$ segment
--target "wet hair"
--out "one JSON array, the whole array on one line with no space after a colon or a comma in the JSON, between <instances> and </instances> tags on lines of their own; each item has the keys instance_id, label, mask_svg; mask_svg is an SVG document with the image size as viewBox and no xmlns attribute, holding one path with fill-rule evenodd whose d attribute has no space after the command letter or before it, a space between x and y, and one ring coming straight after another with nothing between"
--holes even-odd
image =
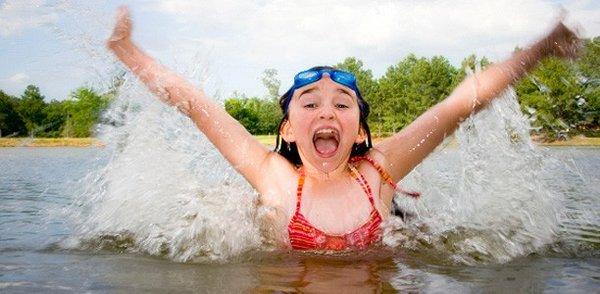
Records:
<instances>
[{"instance_id":1,"label":"wet hair","mask_svg":"<svg viewBox=\"0 0 600 294\"><path fill-rule=\"evenodd\" d=\"M294 91L293 85L287 92L280 97L279 104L283 114L283 117L279 124L276 140L276 145L274 151L280 154L293 164L298 166L302 164L296 144L293 142L286 142L280 135L281 129L283 125L288 119L289 114L288 110ZM369 127L367 123L367 120L370 110L368 103L364 100L360 92L357 87L356 95L357 97L357 101L360 111L360 126L367 136L366 140L363 142L358 144L354 143L351 153L351 157L364 155L372 146L372 141ZM321 70L326 69L335 70L336 68L329 66L317 66L310 69L311 70Z\"/></svg>"}]
</instances>

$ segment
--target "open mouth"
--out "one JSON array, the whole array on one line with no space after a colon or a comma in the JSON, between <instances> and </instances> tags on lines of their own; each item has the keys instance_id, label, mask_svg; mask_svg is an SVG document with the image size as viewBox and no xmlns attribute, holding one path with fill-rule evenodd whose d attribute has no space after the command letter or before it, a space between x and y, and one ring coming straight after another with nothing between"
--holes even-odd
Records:
<instances>
[{"instance_id":1,"label":"open mouth","mask_svg":"<svg viewBox=\"0 0 600 294\"><path fill-rule=\"evenodd\" d=\"M330 157L334 155L338 148L339 144L339 132L332 128L324 128L316 131L313 137L313 143L318 154L323 157Z\"/></svg>"}]
</instances>

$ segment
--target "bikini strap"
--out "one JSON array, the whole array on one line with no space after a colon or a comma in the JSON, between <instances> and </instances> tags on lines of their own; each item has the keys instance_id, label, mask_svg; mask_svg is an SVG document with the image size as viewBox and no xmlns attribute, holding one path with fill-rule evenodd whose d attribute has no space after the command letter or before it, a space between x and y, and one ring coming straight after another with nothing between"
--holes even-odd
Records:
<instances>
[{"instance_id":1,"label":"bikini strap","mask_svg":"<svg viewBox=\"0 0 600 294\"><path fill-rule=\"evenodd\" d=\"M305 178L304 167L300 167L299 170L299 176L297 186L297 195L296 212L297 214L300 210L301 202L303 186L304 186Z\"/></svg>"},{"instance_id":2,"label":"bikini strap","mask_svg":"<svg viewBox=\"0 0 600 294\"><path fill-rule=\"evenodd\" d=\"M370 203L373 208L375 208L375 204L374 202L372 190L368 183L362 174L358 171L354 165L350 164L349 163L349 168L351 173L353 177L361 186L361 187L367 195Z\"/></svg>"},{"instance_id":3,"label":"bikini strap","mask_svg":"<svg viewBox=\"0 0 600 294\"><path fill-rule=\"evenodd\" d=\"M368 162L377 170L384 181L386 181L394 190L398 189L398 188L397 184L393 181L391 177L376 161L369 157L365 156L356 156L350 159L351 164L352 163L356 163L361 161L364 160Z\"/></svg>"},{"instance_id":4,"label":"bikini strap","mask_svg":"<svg viewBox=\"0 0 600 294\"><path fill-rule=\"evenodd\" d=\"M350 163L355 163L359 162L363 160L369 163L377 170L384 181L390 185L393 189L398 191L406 195L417 199L420 195L420 193L415 191L411 191L405 190L397 185L392 178L375 160L370 157L366 156L356 156L350 159Z\"/></svg>"}]
</instances>

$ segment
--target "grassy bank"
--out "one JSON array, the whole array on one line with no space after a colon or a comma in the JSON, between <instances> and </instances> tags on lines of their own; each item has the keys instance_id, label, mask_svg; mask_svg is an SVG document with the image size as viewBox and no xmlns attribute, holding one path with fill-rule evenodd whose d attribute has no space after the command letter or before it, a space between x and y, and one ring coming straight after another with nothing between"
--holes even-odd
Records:
<instances>
[{"instance_id":1,"label":"grassy bank","mask_svg":"<svg viewBox=\"0 0 600 294\"><path fill-rule=\"evenodd\" d=\"M600 146L600 137L592 137L576 136L565 140L550 142L538 142L539 145L546 146Z\"/></svg>"},{"instance_id":2,"label":"grassy bank","mask_svg":"<svg viewBox=\"0 0 600 294\"><path fill-rule=\"evenodd\" d=\"M0 138L0 147L88 147L93 146L97 147L105 145L104 143L94 138ZM600 147L600 137L592 137L576 136L564 141L546 142L538 142L539 145L546 146L596 146ZM276 135L257 135L256 138L263 144L269 146L274 146ZM375 143L383 139L384 138L374 138Z\"/></svg>"},{"instance_id":3,"label":"grassy bank","mask_svg":"<svg viewBox=\"0 0 600 294\"><path fill-rule=\"evenodd\" d=\"M88 147L93 146L97 147L105 145L95 138L0 138L0 147Z\"/></svg>"}]
</instances>

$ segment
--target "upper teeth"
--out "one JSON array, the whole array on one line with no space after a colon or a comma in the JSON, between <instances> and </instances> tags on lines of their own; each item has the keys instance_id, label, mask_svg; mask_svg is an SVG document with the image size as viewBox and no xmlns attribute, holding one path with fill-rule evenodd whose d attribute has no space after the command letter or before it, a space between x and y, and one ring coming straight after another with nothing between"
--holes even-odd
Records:
<instances>
[{"instance_id":1,"label":"upper teeth","mask_svg":"<svg viewBox=\"0 0 600 294\"><path fill-rule=\"evenodd\" d=\"M318 131L317 130L317 134L329 133L333 133L336 131L332 129L322 129Z\"/></svg>"}]
</instances>

